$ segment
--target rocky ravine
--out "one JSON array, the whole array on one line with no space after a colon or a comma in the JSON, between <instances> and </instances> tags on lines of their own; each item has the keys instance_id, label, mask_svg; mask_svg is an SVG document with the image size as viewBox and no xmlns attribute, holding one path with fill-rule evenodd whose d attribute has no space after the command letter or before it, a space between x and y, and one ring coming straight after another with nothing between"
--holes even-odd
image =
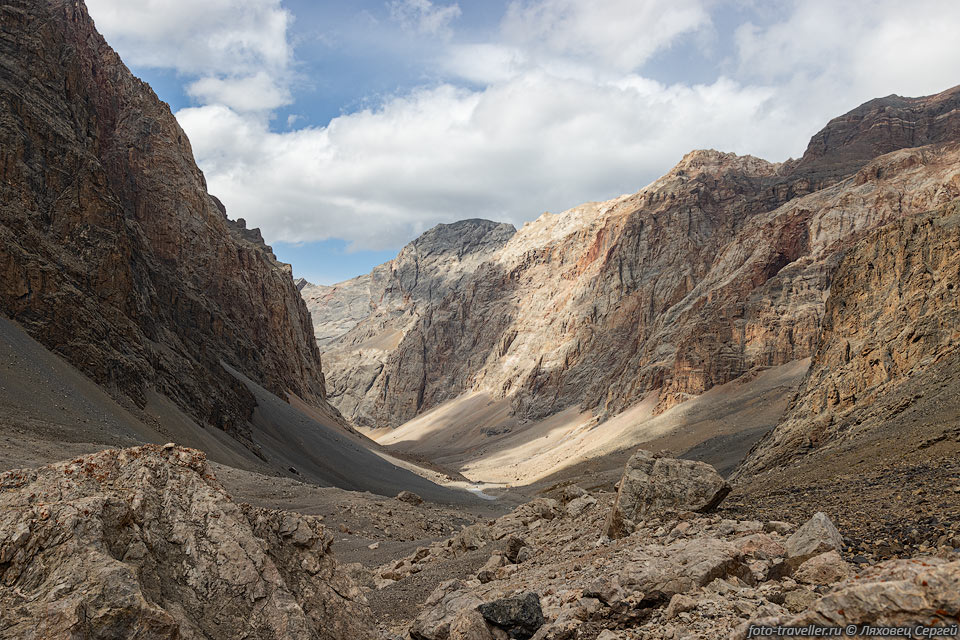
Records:
<instances>
[{"instance_id":1,"label":"rocky ravine","mask_svg":"<svg viewBox=\"0 0 960 640\"><path fill-rule=\"evenodd\" d=\"M780 164L713 151L694 151L662 178L637 193L602 203L592 203L530 222L467 272L456 271L455 285L429 299L395 298L389 312L380 310L378 290L370 289L371 313L351 331L326 343L333 402L362 426L394 427L469 390L509 398L519 418L540 418L574 405L595 411L601 418L621 412L652 390L659 392L658 411L752 370L812 356L833 274L845 251L881 225L938 207L960 195L960 109L960 89L915 99L892 97L874 100L833 121L812 139L803 159ZM317 334L333 337L346 325L334 302L312 296L309 307L321 323ZM404 317L401 332L387 318Z\"/></svg>"},{"instance_id":2,"label":"rocky ravine","mask_svg":"<svg viewBox=\"0 0 960 640\"><path fill-rule=\"evenodd\" d=\"M866 440L906 440L891 457L899 457L913 445L929 440L928 446L947 440L960 441L960 433L949 412L960 413L960 378L955 373L960 334L960 202L955 202L937 211L907 218L869 234L846 255L838 269L826 305L821 336L808 373L783 421L759 443L737 472L741 479L783 465L786 460L815 453L822 457L839 449L855 450L863 457ZM893 418L906 412L912 420L909 429L895 423ZM945 415L923 416L924 408L947 410ZM943 392L954 397L953 404L942 402Z\"/></svg>"},{"instance_id":3,"label":"rocky ravine","mask_svg":"<svg viewBox=\"0 0 960 640\"><path fill-rule=\"evenodd\" d=\"M289 391L318 406L323 406L324 382L309 315L293 283L289 267L278 262L257 231L227 219L223 206L207 192L204 178L194 162L190 144L168 108L146 84L135 78L97 32L82 0L3 0L0 4L0 311L23 326L31 335L127 403L142 408L149 390L156 389L202 424L218 426L242 438L255 403L245 386L220 365L226 363L279 395Z\"/></svg>"}]
</instances>

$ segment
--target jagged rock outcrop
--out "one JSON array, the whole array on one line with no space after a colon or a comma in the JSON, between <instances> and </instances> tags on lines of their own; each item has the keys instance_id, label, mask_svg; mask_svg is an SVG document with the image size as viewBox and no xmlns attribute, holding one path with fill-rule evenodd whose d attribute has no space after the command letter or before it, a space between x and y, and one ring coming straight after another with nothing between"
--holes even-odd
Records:
<instances>
[{"instance_id":1,"label":"jagged rock outcrop","mask_svg":"<svg viewBox=\"0 0 960 640\"><path fill-rule=\"evenodd\" d=\"M602 203L585 204L558 215L546 214L526 225L450 289L426 305L418 304L403 332L366 334L376 359L347 372L335 365L328 377L336 405L367 426L395 426L468 390L509 398L519 418L540 418L576 404L607 417L633 404L650 391L659 391L659 411L755 369L809 357L816 349L819 326L833 274L845 250L877 227L940 205L960 195L959 88L926 99L891 98L869 103L832 122L813 139L803 159L780 164L713 151L693 151L665 176L635 194Z\"/></svg>"},{"instance_id":2,"label":"jagged rock outcrop","mask_svg":"<svg viewBox=\"0 0 960 640\"><path fill-rule=\"evenodd\" d=\"M41 468L0 473L0 627L0 637L53 640L61 638L252 638L329 639L374 637L369 610L360 589L338 569L329 551L332 540L317 517L234 504L213 476L201 452L180 447L152 445L130 449L110 450Z\"/></svg>"},{"instance_id":3,"label":"jagged rock outcrop","mask_svg":"<svg viewBox=\"0 0 960 640\"><path fill-rule=\"evenodd\" d=\"M327 369L333 372L328 387L330 401L357 425L374 426L385 419L378 398L385 393L392 393L395 382L390 377L397 365L387 363L423 316L449 296L461 289L477 268L517 232L512 225L475 219L435 227L404 247L395 259L376 268L369 274L330 287L306 286L301 292L313 316L318 342L324 350ZM410 353L404 352L403 376L425 383L432 364L426 352ZM403 396L402 402L413 401L412 411L416 413L424 398Z\"/></svg>"},{"instance_id":4,"label":"jagged rock outcrop","mask_svg":"<svg viewBox=\"0 0 960 640\"><path fill-rule=\"evenodd\" d=\"M669 511L680 512L704 512L715 508L730 491L731 487L711 466L703 462L662 457L640 449L628 461L621 479L618 492L604 528L604 535L613 538L621 538L633 532L637 522L649 516Z\"/></svg>"},{"instance_id":5,"label":"jagged rock outcrop","mask_svg":"<svg viewBox=\"0 0 960 640\"><path fill-rule=\"evenodd\" d=\"M324 388L319 355L306 309L293 282L289 266L279 263L256 229L228 220L221 202L207 193L204 178L194 162L190 144L168 108L146 84L134 77L96 30L82 0L3 0L0 4L0 311L22 325L32 336L130 404L143 407L148 389L157 389L200 422L228 429L241 438L254 405L253 396L220 365L226 363L279 395L291 391L309 402L322 403Z\"/></svg>"},{"instance_id":6,"label":"jagged rock outcrop","mask_svg":"<svg viewBox=\"0 0 960 640\"><path fill-rule=\"evenodd\" d=\"M909 217L870 233L844 257L833 282L822 325L822 333L808 373L783 421L756 446L736 474L741 480L761 472L783 467L785 461L816 454L826 447L849 446L869 438L883 437L897 415L912 407L924 405L924 388L949 385L960 389L960 380L937 372L939 367L956 359L960 337L960 303L956 292L960 282L960 203L954 202L934 212ZM926 377L925 386L915 384Z\"/></svg>"}]
</instances>

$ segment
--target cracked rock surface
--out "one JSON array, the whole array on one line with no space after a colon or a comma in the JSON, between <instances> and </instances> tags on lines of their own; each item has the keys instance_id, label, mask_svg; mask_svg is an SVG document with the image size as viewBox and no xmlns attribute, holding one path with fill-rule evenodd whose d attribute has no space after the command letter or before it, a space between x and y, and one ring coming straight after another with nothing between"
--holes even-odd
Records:
<instances>
[{"instance_id":1,"label":"cracked rock surface","mask_svg":"<svg viewBox=\"0 0 960 640\"><path fill-rule=\"evenodd\" d=\"M328 550L332 539L316 517L235 504L216 480L201 452L171 445L150 445L122 450L109 450L36 469L8 471L0 476L0 637L45 640L73 638L256 638L323 639L373 637L366 600L354 582L339 570Z\"/></svg>"}]
</instances>

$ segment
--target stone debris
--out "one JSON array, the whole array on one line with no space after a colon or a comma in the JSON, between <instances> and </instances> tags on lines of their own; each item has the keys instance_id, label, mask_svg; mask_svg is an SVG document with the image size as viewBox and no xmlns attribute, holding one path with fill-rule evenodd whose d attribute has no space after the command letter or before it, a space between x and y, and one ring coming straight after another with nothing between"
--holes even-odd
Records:
<instances>
[{"instance_id":1,"label":"stone debris","mask_svg":"<svg viewBox=\"0 0 960 640\"><path fill-rule=\"evenodd\" d=\"M308 639L372 638L367 603L357 583L338 567L330 553L331 537L316 517L234 504L211 473L202 452L180 447L149 445L125 450L109 450L36 469L7 471L0 478L0 636L12 638L65 639L79 637L134 637L117 633L139 628L142 637L234 639L238 637Z\"/></svg>"}]
</instances>

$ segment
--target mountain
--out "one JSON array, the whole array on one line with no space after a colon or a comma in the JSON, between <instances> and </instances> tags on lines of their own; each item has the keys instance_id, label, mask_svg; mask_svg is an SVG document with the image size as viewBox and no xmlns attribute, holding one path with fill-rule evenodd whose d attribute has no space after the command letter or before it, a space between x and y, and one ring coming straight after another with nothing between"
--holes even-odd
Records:
<instances>
[{"instance_id":1,"label":"mountain","mask_svg":"<svg viewBox=\"0 0 960 640\"><path fill-rule=\"evenodd\" d=\"M430 300L395 298L389 315L404 318L405 328L397 333L384 319L378 291L371 290L371 312L355 326L369 326L361 340L347 333L324 344L331 401L360 425L388 429L474 394L509 405L513 431L566 411L589 412L596 424L652 399L654 417L718 385L814 355L831 282L844 254L876 228L940 206L960 196L958 142L960 138L960 87L927 98L890 97L872 101L833 121L813 137L803 158L778 164L716 151L693 151L662 178L636 193L601 203L588 203L557 215L548 213L525 225L467 273L457 273L455 286ZM336 309L322 298L308 299L318 335L336 336ZM422 435L410 433L402 446L425 455ZM355 363L377 352L362 372ZM494 439L499 428L486 424Z\"/></svg>"},{"instance_id":2,"label":"mountain","mask_svg":"<svg viewBox=\"0 0 960 640\"><path fill-rule=\"evenodd\" d=\"M395 393L395 384L390 374L425 380L434 366L425 350L421 354L403 351L403 372L397 372L394 362L398 346L416 338L422 316L462 289L477 270L517 232L512 225L472 219L435 227L402 249L394 260L377 267L369 274L329 287L308 285L300 291L311 311L318 343L325 349L328 368L337 372L329 391L330 401L357 425L372 426L394 407L378 401L383 395ZM418 410L424 398L411 399L405 396L401 402L412 401Z\"/></svg>"},{"instance_id":3,"label":"mountain","mask_svg":"<svg viewBox=\"0 0 960 640\"><path fill-rule=\"evenodd\" d=\"M783 420L755 446L736 474L742 480L782 468L787 461L806 462L828 459L887 464L935 446L948 457L960 448L960 431L956 426L960 413L960 367L960 304L956 293L960 282L960 203L954 202L935 211L907 218L870 233L845 255L835 275L825 309L820 337L810 368Z\"/></svg>"},{"instance_id":4,"label":"mountain","mask_svg":"<svg viewBox=\"0 0 960 640\"><path fill-rule=\"evenodd\" d=\"M0 382L5 467L26 459L42 464L67 451L173 440L208 451L214 460L262 473L292 476L320 484L395 495L399 487L417 490L427 497L456 501L464 498L386 460L327 403L321 361L310 318L288 265L279 262L258 231L228 218L223 204L208 192L188 140L169 109L146 84L134 77L97 31L83 3L70 0L2 0L0 10L0 317L0 352L7 355Z\"/></svg>"}]
</instances>

